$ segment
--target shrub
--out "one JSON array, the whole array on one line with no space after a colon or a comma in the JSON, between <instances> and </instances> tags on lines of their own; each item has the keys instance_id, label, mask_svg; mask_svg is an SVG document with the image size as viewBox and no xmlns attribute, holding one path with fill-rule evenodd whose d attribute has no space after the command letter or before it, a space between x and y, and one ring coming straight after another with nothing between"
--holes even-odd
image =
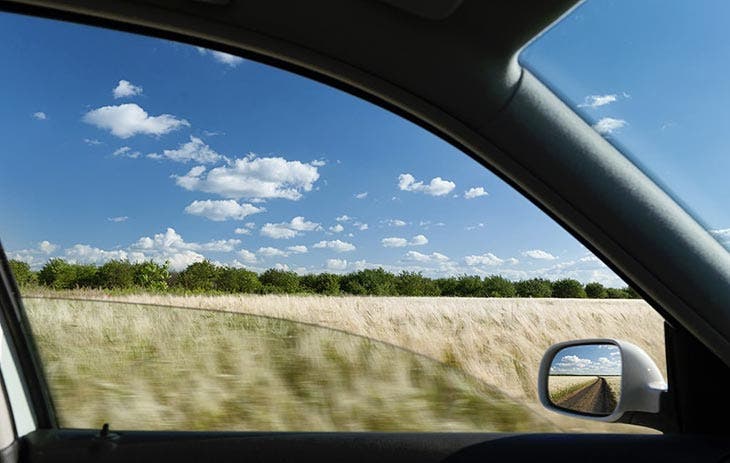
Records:
<instances>
[{"instance_id":1,"label":"shrub","mask_svg":"<svg viewBox=\"0 0 730 463\"><path fill-rule=\"evenodd\" d=\"M227 267L218 270L216 284L216 288L221 291L232 293L256 293L261 291L262 286L256 273L245 269L239 269Z\"/></svg>"},{"instance_id":2,"label":"shrub","mask_svg":"<svg viewBox=\"0 0 730 463\"><path fill-rule=\"evenodd\" d=\"M134 264L133 268L134 272L134 284L143 288L155 290L164 290L168 288L168 281L170 278L167 261L163 266L152 261L147 261L140 263Z\"/></svg>"},{"instance_id":3,"label":"shrub","mask_svg":"<svg viewBox=\"0 0 730 463\"><path fill-rule=\"evenodd\" d=\"M486 296L491 297L514 297L516 294L515 286L513 282L500 276L484 277L484 291Z\"/></svg>"},{"instance_id":4,"label":"shrub","mask_svg":"<svg viewBox=\"0 0 730 463\"><path fill-rule=\"evenodd\" d=\"M102 265L97 272L97 285L102 288L111 289L127 289L133 287L135 274L133 265L129 261L111 260Z\"/></svg>"},{"instance_id":5,"label":"shrub","mask_svg":"<svg viewBox=\"0 0 730 463\"><path fill-rule=\"evenodd\" d=\"M211 291L216 289L216 282L218 278L219 268L205 259L204 261L191 264L184 270L177 275L176 284L181 287L191 291Z\"/></svg>"},{"instance_id":6,"label":"shrub","mask_svg":"<svg viewBox=\"0 0 730 463\"><path fill-rule=\"evenodd\" d=\"M435 284L439 290L441 296L445 296L450 297L456 296L458 284L457 278L451 277L447 278L442 278L435 280Z\"/></svg>"},{"instance_id":7,"label":"shrub","mask_svg":"<svg viewBox=\"0 0 730 463\"><path fill-rule=\"evenodd\" d=\"M300 285L305 289L318 294L332 295L336 295L340 294L340 279L339 275L328 273L323 273L319 274L311 274L300 277Z\"/></svg>"},{"instance_id":8,"label":"shrub","mask_svg":"<svg viewBox=\"0 0 730 463\"><path fill-rule=\"evenodd\" d=\"M419 272L411 272L403 271L395 277L395 286L398 295L405 296L437 296L441 294L439 288L435 282L429 278L425 277Z\"/></svg>"},{"instance_id":9,"label":"shrub","mask_svg":"<svg viewBox=\"0 0 730 463\"><path fill-rule=\"evenodd\" d=\"M10 268L15 280L19 287L23 287L35 284L37 283L37 274L32 271L28 263L16 260L11 260L7 263L9 263Z\"/></svg>"},{"instance_id":10,"label":"shrub","mask_svg":"<svg viewBox=\"0 0 730 463\"><path fill-rule=\"evenodd\" d=\"M289 271L274 269L268 269L258 278L263 286L263 291L267 293L286 293L291 294L300 292L301 290L299 282L299 277L296 273Z\"/></svg>"},{"instance_id":11,"label":"shrub","mask_svg":"<svg viewBox=\"0 0 730 463\"><path fill-rule=\"evenodd\" d=\"M593 283L588 283L585 287L585 292L588 298L599 299L603 299L609 297L606 288L602 284L595 282L591 282Z\"/></svg>"},{"instance_id":12,"label":"shrub","mask_svg":"<svg viewBox=\"0 0 730 463\"><path fill-rule=\"evenodd\" d=\"M397 295L395 280L395 275L380 268L376 269L366 269L346 275L342 280L342 289L351 294L361 294L383 296Z\"/></svg>"},{"instance_id":13,"label":"shrub","mask_svg":"<svg viewBox=\"0 0 730 463\"><path fill-rule=\"evenodd\" d=\"M48 261L41 269L38 274L38 279L41 284L56 289L70 289L74 287L76 276L74 267L63 259L57 258L53 258Z\"/></svg>"},{"instance_id":14,"label":"shrub","mask_svg":"<svg viewBox=\"0 0 730 463\"><path fill-rule=\"evenodd\" d=\"M612 299L627 299L630 297L629 296L626 291L622 289L612 288L606 288L607 298Z\"/></svg>"},{"instance_id":15,"label":"shrub","mask_svg":"<svg viewBox=\"0 0 730 463\"><path fill-rule=\"evenodd\" d=\"M552 296L552 283L548 280L536 278L515 282L516 295L520 297L541 298L548 298Z\"/></svg>"},{"instance_id":16,"label":"shrub","mask_svg":"<svg viewBox=\"0 0 730 463\"><path fill-rule=\"evenodd\" d=\"M576 280L572 279L562 279L554 282L552 286L553 288L553 297L562 298L586 298L586 293L582 284Z\"/></svg>"}]
</instances>

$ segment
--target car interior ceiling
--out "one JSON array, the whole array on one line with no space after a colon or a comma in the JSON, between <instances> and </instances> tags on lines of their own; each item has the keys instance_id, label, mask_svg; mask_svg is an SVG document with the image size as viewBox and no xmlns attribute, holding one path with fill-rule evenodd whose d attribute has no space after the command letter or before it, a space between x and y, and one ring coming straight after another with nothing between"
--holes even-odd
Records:
<instances>
[{"instance_id":1,"label":"car interior ceiling","mask_svg":"<svg viewBox=\"0 0 730 463\"><path fill-rule=\"evenodd\" d=\"M164 0L23 0L0 2L2 10L94 25L201 45L250 58L301 74L374 102L422 126L454 144L516 188L557 221L626 280L667 320L669 380L677 432L660 436L409 434L203 433L134 433L99 438L98 432L41 429L0 454L0 461L152 461L175 458L180 461L247 459L254 461L317 459L324 461L479 461L487 459L584 461L590 451L592 461L614 461L619 458L653 461L718 461L730 454L730 442L723 437L730 429L726 416L730 401L722 392L730 379L730 254L660 188L561 101L543 82L518 65L517 54L530 40L576 5L574 0L531 2L460 0L318 0L306 2L275 0L267 2ZM1 291L7 300L16 290L6 277ZM11 338L19 342L23 335L10 332Z\"/></svg>"}]
</instances>

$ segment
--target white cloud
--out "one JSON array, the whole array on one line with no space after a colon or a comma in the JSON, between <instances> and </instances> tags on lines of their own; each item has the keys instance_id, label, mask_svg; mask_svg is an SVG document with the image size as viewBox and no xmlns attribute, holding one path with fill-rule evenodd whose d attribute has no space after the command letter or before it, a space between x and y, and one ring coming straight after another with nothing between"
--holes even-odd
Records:
<instances>
[{"instance_id":1,"label":"white cloud","mask_svg":"<svg viewBox=\"0 0 730 463\"><path fill-rule=\"evenodd\" d=\"M228 165L215 168L206 173L205 167L201 166L193 167L185 176L174 176L178 185L188 190L212 193L228 198L235 199L245 198L262 199L282 198L296 201L302 197L302 192L308 192L312 190L314 182L320 177L316 167L296 161L288 161L280 157L260 158L250 155L233 161Z\"/></svg>"},{"instance_id":2,"label":"white cloud","mask_svg":"<svg viewBox=\"0 0 730 463\"><path fill-rule=\"evenodd\" d=\"M343 231L344 229L344 227L340 224L336 224L336 225L329 227L329 231L330 231L334 233L339 233Z\"/></svg>"},{"instance_id":3,"label":"white cloud","mask_svg":"<svg viewBox=\"0 0 730 463\"><path fill-rule=\"evenodd\" d=\"M280 249L272 247L260 247L257 252L260 256L267 257L286 257L290 254Z\"/></svg>"},{"instance_id":4,"label":"white cloud","mask_svg":"<svg viewBox=\"0 0 730 463\"><path fill-rule=\"evenodd\" d=\"M233 55L215 50L211 50L200 47L196 47L198 51L201 55L209 55L216 61L220 63L225 64L231 67L236 67L245 61L243 58Z\"/></svg>"},{"instance_id":5,"label":"white cloud","mask_svg":"<svg viewBox=\"0 0 730 463\"><path fill-rule=\"evenodd\" d=\"M211 148L199 138L191 135L189 141L180 145L178 149L174 150L163 150L162 156L154 153L147 156L151 158L156 159L166 158L173 161L185 163L192 161L203 164L208 163L214 163L223 158L222 156Z\"/></svg>"},{"instance_id":6,"label":"white cloud","mask_svg":"<svg viewBox=\"0 0 730 463\"><path fill-rule=\"evenodd\" d=\"M162 135L185 126L190 126L189 122L169 114L164 114L157 116L151 116L136 104L128 103L116 106L105 106L89 111L84 115L82 120L101 129L107 129L115 136L125 139L138 134L157 135Z\"/></svg>"},{"instance_id":7,"label":"white cloud","mask_svg":"<svg viewBox=\"0 0 730 463\"><path fill-rule=\"evenodd\" d=\"M402 227L407 225L407 222L404 221L399 219L391 219L387 221L387 223L388 225L394 227Z\"/></svg>"},{"instance_id":8,"label":"white cloud","mask_svg":"<svg viewBox=\"0 0 730 463\"><path fill-rule=\"evenodd\" d=\"M339 271L345 270L347 267L347 260L341 259L327 259L326 264L326 268L330 270L334 270Z\"/></svg>"},{"instance_id":9,"label":"white cloud","mask_svg":"<svg viewBox=\"0 0 730 463\"><path fill-rule=\"evenodd\" d=\"M716 237L716 239L722 243L724 243L730 245L730 228L725 228L727 229L719 229L709 230L709 231L712 235Z\"/></svg>"},{"instance_id":10,"label":"white cloud","mask_svg":"<svg viewBox=\"0 0 730 463\"><path fill-rule=\"evenodd\" d=\"M84 138L83 140L87 145L94 146L102 144L103 143L96 139L94 139Z\"/></svg>"},{"instance_id":11,"label":"white cloud","mask_svg":"<svg viewBox=\"0 0 730 463\"><path fill-rule=\"evenodd\" d=\"M45 112L40 111L32 114L32 117L38 120L45 120L48 118Z\"/></svg>"},{"instance_id":12,"label":"white cloud","mask_svg":"<svg viewBox=\"0 0 730 463\"><path fill-rule=\"evenodd\" d=\"M468 266L476 266L480 265L487 266L498 266L504 264L516 264L520 262L518 260L513 258L505 259L500 258L492 253L486 253L481 255L470 255L465 257L464 260Z\"/></svg>"},{"instance_id":13,"label":"white cloud","mask_svg":"<svg viewBox=\"0 0 730 463\"><path fill-rule=\"evenodd\" d=\"M50 241L45 240L41 241L38 245L38 249L43 253L48 255L49 254L53 253L58 247L57 245L49 242Z\"/></svg>"},{"instance_id":14,"label":"white cloud","mask_svg":"<svg viewBox=\"0 0 730 463\"><path fill-rule=\"evenodd\" d=\"M320 160L315 160L310 162L310 165L317 167L322 167L326 165L326 161L322 159L318 159Z\"/></svg>"},{"instance_id":15,"label":"white cloud","mask_svg":"<svg viewBox=\"0 0 730 463\"><path fill-rule=\"evenodd\" d=\"M606 95L592 95L586 96L583 103L578 105L578 107L589 107L594 109L601 106L607 105L616 101L617 101L617 94L608 94Z\"/></svg>"},{"instance_id":16,"label":"white cloud","mask_svg":"<svg viewBox=\"0 0 730 463\"><path fill-rule=\"evenodd\" d=\"M352 220L352 218L347 215L343 215L336 218L337 223L338 222L346 222Z\"/></svg>"},{"instance_id":17,"label":"white cloud","mask_svg":"<svg viewBox=\"0 0 730 463\"><path fill-rule=\"evenodd\" d=\"M204 251L215 252L232 252L241 241L236 239L210 241L203 243L187 242L172 228L167 228L166 232L156 234L151 237L142 237L128 248L129 252L136 251L145 259L152 259L159 264L169 260L171 269L180 271L192 263L202 261L206 258L200 253Z\"/></svg>"},{"instance_id":18,"label":"white cloud","mask_svg":"<svg viewBox=\"0 0 730 463\"><path fill-rule=\"evenodd\" d=\"M424 263L431 262L446 262L450 260L449 257L443 254L435 252L431 254L425 254L415 251L408 251L405 256L405 260L420 262Z\"/></svg>"},{"instance_id":19,"label":"white cloud","mask_svg":"<svg viewBox=\"0 0 730 463\"><path fill-rule=\"evenodd\" d=\"M363 231L368 230L369 227L367 223L358 222L354 222L353 224L358 230Z\"/></svg>"},{"instance_id":20,"label":"white cloud","mask_svg":"<svg viewBox=\"0 0 730 463\"><path fill-rule=\"evenodd\" d=\"M293 253L299 254L303 254L308 252L308 248L306 246L302 245L297 245L295 246L291 246L287 248L287 250Z\"/></svg>"},{"instance_id":21,"label":"white cloud","mask_svg":"<svg viewBox=\"0 0 730 463\"><path fill-rule=\"evenodd\" d=\"M318 230L321 229L321 224L305 220L301 215L293 218L290 222L276 223L267 223L261 227L260 232L261 235L274 239L288 239L293 238L302 234L302 232Z\"/></svg>"},{"instance_id":22,"label":"white cloud","mask_svg":"<svg viewBox=\"0 0 730 463\"><path fill-rule=\"evenodd\" d=\"M617 119L609 117L606 117L599 120L593 127L597 132L603 135L611 134L627 125L626 121L621 119Z\"/></svg>"},{"instance_id":23,"label":"white cloud","mask_svg":"<svg viewBox=\"0 0 730 463\"><path fill-rule=\"evenodd\" d=\"M464 198L469 199L471 199L483 196L487 196L488 194L484 189L483 187L473 187L464 192Z\"/></svg>"},{"instance_id":24,"label":"white cloud","mask_svg":"<svg viewBox=\"0 0 730 463\"><path fill-rule=\"evenodd\" d=\"M140 95L143 90L141 86L137 86L126 80L120 80L117 85L113 90L113 95L115 99Z\"/></svg>"},{"instance_id":25,"label":"white cloud","mask_svg":"<svg viewBox=\"0 0 730 463\"><path fill-rule=\"evenodd\" d=\"M109 251L83 244L77 244L65 250L65 259L72 263L89 264L101 264L110 260L128 260L129 254L123 250L115 250Z\"/></svg>"},{"instance_id":26,"label":"white cloud","mask_svg":"<svg viewBox=\"0 0 730 463\"><path fill-rule=\"evenodd\" d=\"M129 146L123 146L113 152L111 156L118 157L124 157L134 159L141 157L141 153L137 151L133 151Z\"/></svg>"},{"instance_id":27,"label":"white cloud","mask_svg":"<svg viewBox=\"0 0 730 463\"><path fill-rule=\"evenodd\" d=\"M424 245L428 243L428 238L420 234L413 237L410 241L404 238L398 237L389 237L381 239L381 243L383 247L404 247L409 245L412 246L420 246Z\"/></svg>"},{"instance_id":28,"label":"white cloud","mask_svg":"<svg viewBox=\"0 0 730 463\"><path fill-rule=\"evenodd\" d=\"M470 231L485 227L485 224L483 223L478 223L478 224L466 227L466 230Z\"/></svg>"},{"instance_id":29,"label":"white cloud","mask_svg":"<svg viewBox=\"0 0 730 463\"><path fill-rule=\"evenodd\" d=\"M108 221L118 223L127 221L130 218L127 216L118 216L114 217L111 217L107 218Z\"/></svg>"},{"instance_id":30,"label":"white cloud","mask_svg":"<svg viewBox=\"0 0 730 463\"><path fill-rule=\"evenodd\" d=\"M242 220L246 217L253 214L264 212L265 208L260 208L247 203L241 204L234 200L195 200L184 209L187 214L201 216L209 219L213 221Z\"/></svg>"},{"instance_id":31,"label":"white cloud","mask_svg":"<svg viewBox=\"0 0 730 463\"><path fill-rule=\"evenodd\" d=\"M434 196L442 196L448 194L456 187L456 183L437 177L433 178L427 185L420 181L417 182L411 174L405 173L407 174L400 174L398 178L398 186L401 191L422 192Z\"/></svg>"},{"instance_id":32,"label":"white cloud","mask_svg":"<svg viewBox=\"0 0 730 463\"><path fill-rule=\"evenodd\" d=\"M313 245L314 248L324 248L331 249L338 253L345 252L353 251L357 248L353 244L339 240L334 240L330 241L321 241Z\"/></svg>"},{"instance_id":33,"label":"white cloud","mask_svg":"<svg viewBox=\"0 0 730 463\"><path fill-rule=\"evenodd\" d=\"M381 239L381 244L385 247L403 247L407 246L408 242L405 238L395 237L389 237Z\"/></svg>"},{"instance_id":34,"label":"white cloud","mask_svg":"<svg viewBox=\"0 0 730 463\"><path fill-rule=\"evenodd\" d=\"M558 258L549 253L542 250L536 249L534 250L528 250L523 252L522 255L528 257L535 259L544 260L554 260Z\"/></svg>"},{"instance_id":35,"label":"white cloud","mask_svg":"<svg viewBox=\"0 0 730 463\"><path fill-rule=\"evenodd\" d=\"M368 192L362 192L354 195L355 198L358 199L364 199L368 196Z\"/></svg>"},{"instance_id":36,"label":"white cloud","mask_svg":"<svg viewBox=\"0 0 730 463\"><path fill-rule=\"evenodd\" d=\"M236 228L234 231L235 234L244 235L249 235L251 234L251 230L247 228Z\"/></svg>"},{"instance_id":37,"label":"white cloud","mask_svg":"<svg viewBox=\"0 0 730 463\"><path fill-rule=\"evenodd\" d=\"M256 255L252 252L245 249L242 249L237 252L237 254L243 261L244 262L248 264L253 264L257 263L257 260Z\"/></svg>"}]
</instances>

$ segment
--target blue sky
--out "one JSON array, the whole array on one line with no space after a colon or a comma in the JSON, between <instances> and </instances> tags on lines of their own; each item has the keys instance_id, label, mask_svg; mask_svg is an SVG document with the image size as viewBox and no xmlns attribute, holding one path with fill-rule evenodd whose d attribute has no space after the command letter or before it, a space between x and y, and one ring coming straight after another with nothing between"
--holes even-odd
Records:
<instances>
[{"instance_id":1,"label":"blue sky","mask_svg":"<svg viewBox=\"0 0 730 463\"><path fill-rule=\"evenodd\" d=\"M379 265L393 271L412 270L435 276L462 274L500 274L513 279L534 277L571 278L623 287L623 283L573 238L495 176L437 137L386 111L335 89L277 69L189 45L2 13L0 17L0 61L7 64L0 78L0 120L6 132L0 192L6 200L0 204L0 237L11 258L27 260L36 268L53 256L79 262L101 263L112 258L167 260L177 269L201 259L258 270L278 266L302 272L346 272ZM622 2L595 9L588 3L526 50L523 61L549 79L593 124L606 117L622 121L600 125L609 139L642 153L641 161L652 165L716 230L730 227L725 209L717 205L722 190L717 173L728 164L720 154L719 136L702 146L709 162L687 154L683 136L701 125L696 114L668 108L646 112L672 84L662 81L658 90L643 73L618 72L614 60L632 58L634 69L641 58L612 50L608 39L621 17L624 31L646 25L624 11L630 4ZM573 37L598 31L600 49L583 45ZM688 172L695 176L712 174L718 182L693 183ZM613 26L598 28L592 23L605 21L608 13Z\"/></svg>"},{"instance_id":2,"label":"blue sky","mask_svg":"<svg viewBox=\"0 0 730 463\"><path fill-rule=\"evenodd\" d=\"M627 154L690 211L725 247L730 247L730 215L727 176L730 169L727 130L730 95L727 76L730 71L730 43L727 39L727 26L730 15L730 3L722 0L706 0L695 2L672 0L591 0L583 3L554 27L532 44L521 56L521 63L536 73L592 124L601 129L606 137Z\"/></svg>"},{"instance_id":3,"label":"blue sky","mask_svg":"<svg viewBox=\"0 0 730 463\"><path fill-rule=\"evenodd\" d=\"M622 366L620 349L617 346L609 344L592 344L568 347L558 352L552 362L550 369L550 374L575 375L620 375Z\"/></svg>"}]
</instances>

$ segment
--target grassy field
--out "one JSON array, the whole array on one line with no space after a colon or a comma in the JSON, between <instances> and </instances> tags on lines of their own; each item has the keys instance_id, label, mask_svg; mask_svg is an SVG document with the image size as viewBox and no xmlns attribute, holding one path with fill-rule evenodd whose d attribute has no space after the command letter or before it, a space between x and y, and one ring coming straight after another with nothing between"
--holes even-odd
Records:
<instances>
[{"instance_id":1,"label":"grassy field","mask_svg":"<svg viewBox=\"0 0 730 463\"><path fill-rule=\"evenodd\" d=\"M153 305L125 305L26 298L26 304L59 407L71 426L96 427L104 420L119 424L115 427L249 429L370 430L584 430L620 432L637 428L574 420L543 411L537 404L535 385L538 365L545 348L558 341L589 337L615 337L629 340L644 348L664 370L662 320L645 302L629 300L490 299L285 296L230 296L106 295L97 291L41 294ZM176 310L165 306L213 309L224 313Z\"/></svg>"},{"instance_id":2,"label":"grassy field","mask_svg":"<svg viewBox=\"0 0 730 463\"><path fill-rule=\"evenodd\" d=\"M594 382L597 378L597 376L562 376L550 375L548 383L548 394L552 403L557 403L570 394Z\"/></svg>"}]
</instances>

